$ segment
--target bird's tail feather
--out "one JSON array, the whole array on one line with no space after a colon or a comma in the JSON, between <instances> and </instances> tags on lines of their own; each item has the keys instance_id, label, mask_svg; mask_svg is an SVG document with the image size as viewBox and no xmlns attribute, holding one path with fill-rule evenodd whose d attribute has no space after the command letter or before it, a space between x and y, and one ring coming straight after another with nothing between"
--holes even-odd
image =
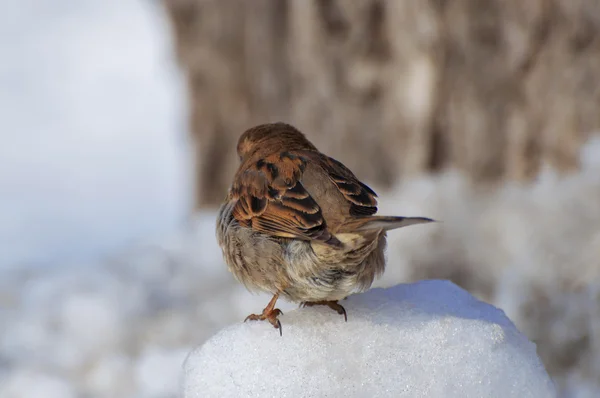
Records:
<instances>
[{"instance_id":1,"label":"bird's tail feather","mask_svg":"<svg viewBox=\"0 0 600 398\"><path fill-rule=\"evenodd\" d=\"M423 217L412 217L390 216L367 216L354 219L345 225L343 229L347 231L354 231L358 232L365 231L382 230L386 231L413 225L434 222L436 221L432 219Z\"/></svg>"}]
</instances>

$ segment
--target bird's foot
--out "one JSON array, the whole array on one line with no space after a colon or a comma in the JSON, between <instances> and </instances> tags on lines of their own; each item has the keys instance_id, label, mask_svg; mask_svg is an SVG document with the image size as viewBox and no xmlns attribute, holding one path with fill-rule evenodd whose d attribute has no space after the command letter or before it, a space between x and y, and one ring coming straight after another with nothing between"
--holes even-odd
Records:
<instances>
[{"instance_id":1,"label":"bird's foot","mask_svg":"<svg viewBox=\"0 0 600 398\"><path fill-rule=\"evenodd\" d=\"M279 329L281 336L282 334L282 330L281 323L278 318L279 315L283 315L282 311L276 308L270 310L266 308L260 315L256 314L252 314L247 317L244 321L245 322L249 320L255 321L259 320L262 321L267 320L272 324L274 328Z\"/></svg>"},{"instance_id":2,"label":"bird's foot","mask_svg":"<svg viewBox=\"0 0 600 398\"><path fill-rule=\"evenodd\" d=\"M341 305L339 304L337 300L335 301L320 301L308 302L304 302L299 305L302 307L311 307L317 305L324 305L329 307L334 310L339 314L344 316L345 321L347 322L347 314L345 308Z\"/></svg>"},{"instance_id":3,"label":"bird's foot","mask_svg":"<svg viewBox=\"0 0 600 398\"><path fill-rule=\"evenodd\" d=\"M279 296L279 292L274 294L274 295L268 304L260 315L256 314L252 314L247 317L244 321L245 322L249 320L268 320L274 327L280 331L280 337L282 334L282 329L281 324L278 318L279 315L283 315L282 311L274 307Z\"/></svg>"}]
</instances>

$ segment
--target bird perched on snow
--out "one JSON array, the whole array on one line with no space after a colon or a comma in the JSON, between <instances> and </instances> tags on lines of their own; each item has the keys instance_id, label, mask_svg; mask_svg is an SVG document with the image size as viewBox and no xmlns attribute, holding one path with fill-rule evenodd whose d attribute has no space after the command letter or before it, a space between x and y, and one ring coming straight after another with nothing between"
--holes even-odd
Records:
<instances>
[{"instance_id":1,"label":"bird perched on snow","mask_svg":"<svg viewBox=\"0 0 600 398\"><path fill-rule=\"evenodd\" d=\"M219 210L217 222L217 238L229 269L238 280L250 290L272 293L273 297L262 313L249 315L246 320L267 320L281 332L280 311L275 305L279 295L303 305L326 305L347 317L345 309L337 302L349 295L369 289L375 277L383 273L385 266L386 231L415 224L431 222L430 218L418 217L378 216L376 194L340 162L322 153L297 129L286 123L262 124L247 130L239 138L237 150L241 163L225 200Z\"/></svg>"}]
</instances>

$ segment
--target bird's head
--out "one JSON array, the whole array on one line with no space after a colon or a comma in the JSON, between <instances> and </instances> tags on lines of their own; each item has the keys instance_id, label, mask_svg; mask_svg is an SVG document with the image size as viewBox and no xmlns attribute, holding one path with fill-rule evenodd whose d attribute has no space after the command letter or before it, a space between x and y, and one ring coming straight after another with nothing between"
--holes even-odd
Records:
<instances>
[{"instance_id":1,"label":"bird's head","mask_svg":"<svg viewBox=\"0 0 600 398\"><path fill-rule=\"evenodd\" d=\"M299 150L309 150L316 151L317 149L301 132L294 127L285 123L280 122L258 125L247 130L239 137L237 148L237 152L240 159L242 161L257 153L272 153Z\"/></svg>"}]
</instances>

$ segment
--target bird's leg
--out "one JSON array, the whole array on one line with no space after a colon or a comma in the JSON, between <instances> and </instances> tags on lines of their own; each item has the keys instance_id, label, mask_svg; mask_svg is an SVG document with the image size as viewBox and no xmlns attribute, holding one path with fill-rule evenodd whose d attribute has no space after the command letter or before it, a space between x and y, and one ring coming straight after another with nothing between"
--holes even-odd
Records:
<instances>
[{"instance_id":1,"label":"bird's leg","mask_svg":"<svg viewBox=\"0 0 600 398\"><path fill-rule=\"evenodd\" d=\"M347 316L345 308L341 305L339 304L337 300L333 301L323 301L305 302L301 303L301 306L305 307L307 306L311 307L317 305L324 305L329 307L337 312L341 315L344 315L345 321L347 321Z\"/></svg>"},{"instance_id":2,"label":"bird's leg","mask_svg":"<svg viewBox=\"0 0 600 398\"><path fill-rule=\"evenodd\" d=\"M279 329L281 336L282 332L281 324L278 318L278 316L283 314L281 310L274 308L277 300L279 296L279 291L272 298L268 304L260 315L252 314L247 317L244 322L248 320L268 320L275 328Z\"/></svg>"}]
</instances>

